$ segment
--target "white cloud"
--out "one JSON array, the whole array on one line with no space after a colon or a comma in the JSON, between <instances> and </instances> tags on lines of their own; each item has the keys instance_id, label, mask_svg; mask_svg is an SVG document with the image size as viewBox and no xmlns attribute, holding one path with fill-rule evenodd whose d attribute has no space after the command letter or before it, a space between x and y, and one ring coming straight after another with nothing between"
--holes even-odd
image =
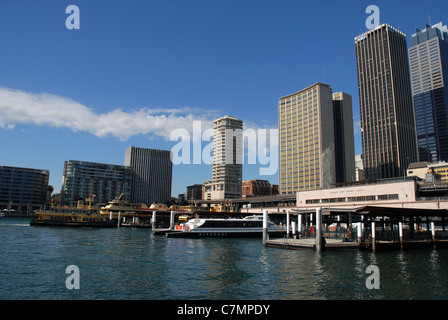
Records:
<instances>
[{"instance_id":1,"label":"white cloud","mask_svg":"<svg viewBox=\"0 0 448 320\"><path fill-rule=\"evenodd\" d=\"M126 111L118 108L107 113L99 114L90 108L71 99L47 93L35 94L8 88L0 87L0 129L12 129L18 124L31 124L58 128L63 127L68 128L75 132L79 131L88 132L98 137L113 136L123 141L135 135L157 135L168 140L172 131L178 128L183 128L192 133L193 121L203 120L203 130L213 125L213 121L218 115L216 110L202 110L190 107L165 109L159 108L152 109L144 108L138 110ZM202 114L207 114L207 117Z\"/></svg>"}]
</instances>

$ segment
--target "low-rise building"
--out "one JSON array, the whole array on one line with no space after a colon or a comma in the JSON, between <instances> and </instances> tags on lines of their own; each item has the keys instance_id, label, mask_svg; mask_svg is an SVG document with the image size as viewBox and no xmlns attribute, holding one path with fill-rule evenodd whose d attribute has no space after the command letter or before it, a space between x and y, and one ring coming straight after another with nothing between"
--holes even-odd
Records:
<instances>
[{"instance_id":1,"label":"low-rise building","mask_svg":"<svg viewBox=\"0 0 448 320\"><path fill-rule=\"evenodd\" d=\"M268 180L260 180L254 179L256 180L251 180L243 181L242 184L242 197L244 198L248 197L265 196L270 196L278 194L278 185L275 186L271 184Z\"/></svg>"}]
</instances>

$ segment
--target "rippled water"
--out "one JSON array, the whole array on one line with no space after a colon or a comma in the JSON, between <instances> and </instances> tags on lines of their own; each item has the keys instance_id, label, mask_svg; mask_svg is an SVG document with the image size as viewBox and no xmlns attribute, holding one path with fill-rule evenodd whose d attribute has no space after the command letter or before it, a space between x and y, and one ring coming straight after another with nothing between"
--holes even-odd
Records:
<instances>
[{"instance_id":1,"label":"rippled water","mask_svg":"<svg viewBox=\"0 0 448 320\"><path fill-rule=\"evenodd\" d=\"M260 239L179 239L153 235L149 229L120 228L116 229L86 229L31 227L26 219L0 219L0 266L2 274L0 278L0 299L172 299L255 300L278 299L282 300L323 299L448 299L448 249L423 249L402 251L386 251L374 253L356 251L338 252L292 251L263 247ZM78 266L80 273L80 289L67 290L66 280L69 275L64 272L69 264ZM380 289L367 289L366 280L370 274L366 273L366 268L371 265L378 266L380 273Z\"/></svg>"}]
</instances>

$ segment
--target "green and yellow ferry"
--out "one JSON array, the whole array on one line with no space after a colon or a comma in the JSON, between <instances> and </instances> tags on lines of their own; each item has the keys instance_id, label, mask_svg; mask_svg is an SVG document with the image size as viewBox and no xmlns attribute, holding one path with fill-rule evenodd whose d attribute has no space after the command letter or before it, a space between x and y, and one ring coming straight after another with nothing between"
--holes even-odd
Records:
<instances>
[{"instance_id":1,"label":"green and yellow ferry","mask_svg":"<svg viewBox=\"0 0 448 320\"><path fill-rule=\"evenodd\" d=\"M99 208L95 203L94 197L92 196L84 200L79 200L76 208L68 207L51 207L50 209L40 210L36 211L31 219L30 224L32 226L52 226L75 227L83 227L100 228L117 227L117 220L111 220L101 215Z\"/></svg>"}]
</instances>

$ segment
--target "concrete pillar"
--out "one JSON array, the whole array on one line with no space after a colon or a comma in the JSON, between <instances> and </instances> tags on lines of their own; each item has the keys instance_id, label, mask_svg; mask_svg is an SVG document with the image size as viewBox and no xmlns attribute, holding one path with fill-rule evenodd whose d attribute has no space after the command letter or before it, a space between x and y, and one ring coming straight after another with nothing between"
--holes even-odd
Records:
<instances>
[{"instance_id":1,"label":"concrete pillar","mask_svg":"<svg viewBox=\"0 0 448 320\"><path fill-rule=\"evenodd\" d=\"M375 227L375 222L371 222L371 227L372 243L372 248L373 252L376 252L376 229L375 231L376 225Z\"/></svg>"},{"instance_id":2,"label":"concrete pillar","mask_svg":"<svg viewBox=\"0 0 448 320\"><path fill-rule=\"evenodd\" d=\"M170 228L168 229L173 230L174 228L174 211L171 211L170 216Z\"/></svg>"},{"instance_id":3,"label":"concrete pillar","mask_svg":"<svg viewBox=\"0 0 448 320\"><path fill-rule=\"evenodd\" d=\"M266 246L268 235L268 212L267 210L263 210L263 245Z\"/></svg>"},{"instance_id":4,"label":"concrete pillar","mask_svg":"<svg viewBox=\"0 0 448 320\"><path fill-rule=\"evenodd\" d=\"M435 223L433 222L431 222L431 229L432 237L434 248L436 248L436 238Z\"/></svg>"},{"instance_id":5,"label":"concrete pillar","mask_svg":"<svg viewBox=\"0 0 448 320\"><path fill-rule=\"evenodd\" d=\"M317 208L316 211L316 227L315 225L316 231L316 249L320 252L323 248L322 226L322 208Z\"/></svg>"},{"instance_id":6,"label":"concrete pillar","mask_svg":"<svg viewBox=\"0 0 448 320\"><path fill-rule=\"evenodd\" d=\"M153 231L155 229L156 219L156 211L153 211L152 218L152 227Z\"/></svg>"},{"instance_id":7,"label":"concrete pillar","mask_svg":"<svg viewBox=\"0 0 448 320\"><path fill-rule=\"evenodd\" d=\"M121 221L121 211L119 211L118 214L118 220L117 227L120 227Z\"/></svg>"},{"instance_id":8,"label":"concrete pillar","mask_svg":"<svg viewBox=\"0 0 448 320\"><path fill-rule=\"evenodd\" d=\"M358 222L357 225L357 231L358 243L361 243L362 241L362 222Z\"/></svg>"},{"instance_id":9,"label":"concrete pillar","mask_svg":"<svg viewBox=\"0 0 448 320\"><path fill-rule=\"evenodd\" d=\"M287 238L290 238L290 212L287 212Z\"/></svg>"},{"instance_id":10,"label":"concrete pillar","mask_svg":"<svg viewBox=\"0 0 448 320\"><path fill-rule=\"evenodd\" d=\"M300 238L302 235L302 230L303 224L302 220L303 218L302 214L299 214L298 217L298 233Z\"/></svg>"},{"instance_id":11,"label":"concrete pillar","mask_svg":"<svg viewBox=\"0 0 448 320\"><path fill-rule=\"evenodd\" d=\"M404 244L403 239L404 241L403 236L403 223L401 222L399 222L399 232L400 246L402 251L403 249Z\"/></svg>"},{"instance_id":12,"label":"concrete pillar","mask_svg":"<svg viewBox=\"0 0 448 320\"><path fill-rule=\"evenodd\" d=\"M294 238L296 234L296 222L294 221L291 222L292 234Z\"/></svg>"}]
</instances>

